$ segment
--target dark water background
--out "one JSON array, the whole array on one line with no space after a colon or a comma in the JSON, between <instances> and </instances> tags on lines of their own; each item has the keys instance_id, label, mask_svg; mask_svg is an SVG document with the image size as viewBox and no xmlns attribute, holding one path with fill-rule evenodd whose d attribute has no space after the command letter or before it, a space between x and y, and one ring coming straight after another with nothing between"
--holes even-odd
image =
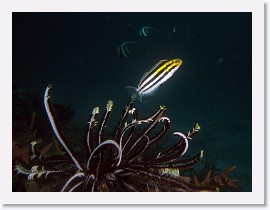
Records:
<instances>
[{"instance_id":1,"label":"dark water background","mask_svg":"<svg viewBox=\"0 0 270 210\"><path fill-rule=\"evenodd\" d=\"M85 125L93 107L98 105L104 110L109 99L114 100L114 108L110 124L115 124L119 118L122 109L129 98L124 86L129 85L136 86L144 72L148 71L157 61L163 59L182 58L183 64L175 74L165 83L161 87L155 95L147 99L148 103L135 102L141 116L147 115L161 105L166 105L168 117L172 120L171 134L175 131L187 132L198 121L202 127L201 133L190 145L190 152L204 149L204 157L216 161L219 168L224 169L232 164L236 164L236 168L232 175L239 180L239 191L252 191L252 168L252 54L251 13L13 13L13 30L12 35L13 55L13 86L23 93L38 93L41 99L47 85L53 83L53 101L69 106L73 109L75 114L73 122L78 124ZM125 41L134 41L139 44L129 46L130 56L125 59L120 58L116 53L118 47ZM148 37L139 37L139 30L145 26L155 27L158 31L151 31Z\"/></svg>"}]
</instances>

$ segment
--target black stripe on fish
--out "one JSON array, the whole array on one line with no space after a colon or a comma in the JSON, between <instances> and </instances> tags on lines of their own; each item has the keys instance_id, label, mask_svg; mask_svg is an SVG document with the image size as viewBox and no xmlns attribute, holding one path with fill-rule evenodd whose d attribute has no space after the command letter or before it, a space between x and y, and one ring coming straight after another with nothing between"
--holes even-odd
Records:
<instances>
[{"instance_id":1,"label":"black stripe on fish","mask_svg":"<svg viewBox=\"0 0 270 210\"><path fill-rule=\"evenodd\" d=\"M150 73L146 76L145 76L143 80L138 87L137 91L142 93L142 94L146 92L151 91L150 89L155 86L157 87L165 81L162 80L167 78L164 78L168 75L170 77L168 74L170 74L174 69L179 67L179 63L177 63L173 60L169 61L164 61L157 65L154 66L157 66L149 71Z\"/></svg>"},{"instance_id":2,"label":"black stripe on fish","mask_svg":"<svg viewBox=\"0 0 270 210\"><path fill-rule=\"evenodd\" d=\"M117 50L117 55L122 58L128 58L130 54L130 52L127 45L132 44L137 44L136 42L128 41L129 42L125 42L120 45Z\"/></svg>"},{"instance_id":3,"label":"black stripe on fish","mask_svg":"<svg viewBox=\"0 0 270 210\"><path fill-rule=\"evenodd\" d=\"M157 69L163 65L168 61L166 60L161 60L153 66L149 71L144 74L140 81L138 85L139 88L143 82L148 78L149 78L149 74L150 76L153 72L157 71L155 70Z\"/></svg>"},{"instance_id":4,"label":"black stripe on fish","mask_svg":"<svg viewBox=\"0 0 270 210\"><path fill-rule=\"evenodd\" d=\"M168 74L166 72L164 75L155 82L152 81L147 84L147 85L151 83L152 82L154 83L150 84L152 85L145 89L143 88L141 88L141 90L144 89L143 92L147 92L148 91L152 88L160 81Z\"/></svg>"},{"instance_id":5,"label":"black stripe on fish","mask_svg":"<svg viewBox=\"0 0 270 210\"><path fill-rule=\"evenodd\" d=\"M150 30L158 30L152 27L150 27L144 26L146 27L142 27L139 32L139 35L142 37L146 37L150 34Z\"/></svg>"},{"instance_id":6,"label":"black stripe on fish","mask_svg":"<svg viewBox=\"0 0 270 210\"><path fill-rule=\"evenodd\" d=\"M157 85L156 84L160 82L169 72L163 71L161 71L156 75L148 82L143 86L138 89L138 91L146 92L153 87Z\"/></svg>"}]
</instances>

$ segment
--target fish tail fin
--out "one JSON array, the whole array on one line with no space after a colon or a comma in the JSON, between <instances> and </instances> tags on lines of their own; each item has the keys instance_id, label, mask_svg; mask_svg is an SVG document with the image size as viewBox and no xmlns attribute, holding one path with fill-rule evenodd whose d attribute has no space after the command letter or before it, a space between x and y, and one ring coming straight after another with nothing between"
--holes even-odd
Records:
<instances>
[{"instance_id":1,"label":"fish tail fin","mask_svg":"<svg viewBox=\"0 0 270 210\"><path fill-rule=\"evenodd\" d=\"M132 100L140 100L142 103L142 95L138 92L136 87L130 86L125 86L125 87L130 95L131 95Z\"/></svg>"},{"instance_id":2,"label":"fish tail fin","mask_svg":"<svg viewBox=\"0 0 270 210\"><path fill-rule=\"evenodd\" d=\"M125 43L128 44L135 44L139 45L139 43L134 41L129 41Z\"/></svg>"},{"instance_id":3,"label":"fish tail fin","mask_svg":"<svg viewBox=\"0 0 270 210\"><path fill-rule=\"evenodd\" d=\"M149 27L152 29L158 31L158 29L153 27Z\"/></svg>"}]
</instances>

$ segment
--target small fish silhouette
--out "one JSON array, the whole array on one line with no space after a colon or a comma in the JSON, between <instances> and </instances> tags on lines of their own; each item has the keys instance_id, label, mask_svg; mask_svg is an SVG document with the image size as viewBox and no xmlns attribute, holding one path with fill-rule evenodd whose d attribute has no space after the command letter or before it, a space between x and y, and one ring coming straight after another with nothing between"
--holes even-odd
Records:
<instances>
[{"instance_id":1,"label":"small fish silhouette","mask_svg":"<svg viewBox=\"0 0 270 210\"><path fill-rule=\"evenodd\" d=\"M122 58L128 58L130 54L130 52L127 46L131 44L138 44L138 43L131 41L127 41L129 42L125 42L120 45L117 50L117 55Z\"/></svg>"},{"instance_id":2,"label":"small fish silhouette","mask_svg":"<svg viewBox=\"0 0 270 210\"><path fill-rule=\"evenodd\" d=\"M139 32L139 35L142 37L146 37L150 34L150 30L158 30L152 27L150 27L144 26L146 27L142 27Z\"/></svg>"}]
</instances>

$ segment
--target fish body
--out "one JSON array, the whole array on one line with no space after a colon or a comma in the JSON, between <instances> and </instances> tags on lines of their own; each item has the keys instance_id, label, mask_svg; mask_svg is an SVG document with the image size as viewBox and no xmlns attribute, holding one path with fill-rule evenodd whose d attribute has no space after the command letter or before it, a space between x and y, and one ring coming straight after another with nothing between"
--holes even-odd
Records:
<instances>
[{"instance_id":1,"label":"fish body","mask_svg":"<svg viewBox=\"0 0 270 210\"><path fill-rule=\"evenodd\" d=\"M170 60L161 60L150 69L150 71L146 72L140 80L138 87L126 86L126 88L130 94L133 100L139 99L142 103L142 99L144 96L148 96L153 94L158 90L159 86L171 77L180 66L182 64L182 60L177 58Z\"/></svg>"},{"instance_id":2,"label":"fish body","mask_svg":"<svg viewBox=\"0 0 270 210\"><path fill-rule=\"evenodd\" d=\"M138 43L131 41L127 41L129 42L125 42L120 45L117 50L117 55L122 58L128 58L130 54L130 52L128 48L128 45L133 44L138 44Z\"/></svg>"},{"instance_id":3,"label":"fish body","mask_svg":"<svg viewBox=\"0 0 270 210\"><path fill-rule=\"evenodd\" d=\"M139 35L142 37L146 37L150 34L150 30L158 30L152 27L150 27L144 26L146 27L142 27L139 32Z\"/></svg>"}]
</instances>

